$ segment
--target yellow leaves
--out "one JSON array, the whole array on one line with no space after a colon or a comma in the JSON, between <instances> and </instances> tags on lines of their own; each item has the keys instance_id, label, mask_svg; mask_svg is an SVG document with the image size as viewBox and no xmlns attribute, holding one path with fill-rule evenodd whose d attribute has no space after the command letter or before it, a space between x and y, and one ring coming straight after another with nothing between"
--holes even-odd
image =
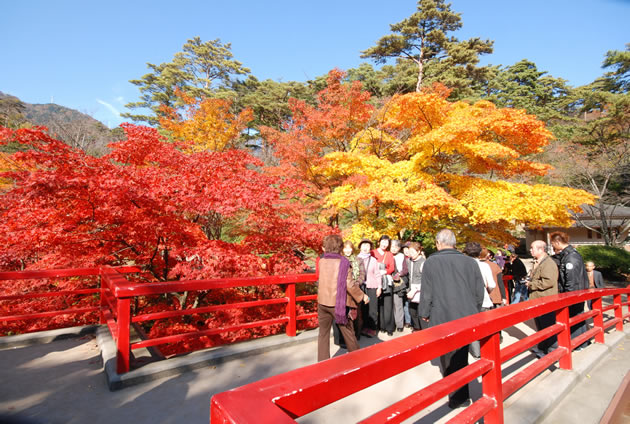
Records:
<instances>
[{"instance_id":1,"label":"yellow leaves","mask_svg":"<svg viewBox=\"0 0 630 424\"><path fill-rule=\"evenodd\" d=\"M497 109L491 102L481 101L471 105L464 102L449 103L444 98L432 93L413 93L395 97L377 113L378 124L357 133L351 143L349 152L336 151L326 154L315 168L316 172L339 183L326 198L325 207L331 212L350 211L356 219L349 233L356 239L384 232L393 233L405 228L421 228L446 219L473 230L477 229L496 238L507 228L518 223L541 225L568 225L571 221L568 209L578 209L580 204L593 202L593 197L584 192L557 187L488 180L489 173L509 177L519 175L544 175L551 167L526 159L524 155L539 152L552 136L536 118L522 111L510 109Z\"/></svg>"},{"instance_id":2,"label":"yellow leaves","mask_svg":"<svg viewBox=\"0 0 630 424\"><path fill-rule=\"evenodd\" d=\"M30 169L24 164L18 161L11 157L12 156L5 152L0 152L0 173L18 171L26 170ZM8 190L13 187L13 182L10 178L6 178L0 177L0 193Z\"/></svg>"},{"instance_id":3,"label":"yellow leaves","mask_svg":"<svg viewBox=\"0 0 630 424\"><path fill-rule=\"evenodd\" d=\"M582 203L593 204L596 197L584 191L562 187L558 187L539 184L535 185L522 184L503 181L491 181L479 178L451 175L449 179L449 192L460 201L470 214L469 220L472 225L481 225L506 221L514 223L555 226L569 226L572 222L569 210L578 211Z\"/></svg>"},{"instance_id":4,"label":"yellow leaves","mask_svg":"<svg viewBox=\"0 0 630 424\"><path fill-rule=\"evenodd\" d=\"M373 154L379 157L385 157L395 159L405 155L406 149L405 144L399 139L391 135L383 129L371 127L357 133L357 135L351 140L350 147L350 151L358 150L366 154Z\"/></svg>"},{"instance_id":5,"label":"yellow leaves","mask_svg":"<svg viewBox=\"0 0 630 424\"><path fill-rule=\"evenodd\" d=\"M207 99L199 100L193 99L178 91L178 94L187 105L185 115L181 117L174 109L163 107L166 117L160 118L160 125L171 133L174 138L187 142L186 152L223 151L237 147L242 132L253 119L253 112L249 109L245 109L238 114L234 114L230 110L232 104L230 100L218 99Z\"/></svg>"},{"instance_id":6,"label":"yellow leaves","mask_svg":"<svg viewBox=\"0 0 630 424\"><path fill-rule=\"evenodd\" d=\"M444 172L464 166L472 173L477 174L496 172L506 177L520 174L543 175L549 168L534 165L523 159L524 155L541 152L552 136L541 121L521 110L509 109L498 109L490 102L480 101L472 105L464 102L450 103L435 94L413 93L395 97L383 109L383 128L396 131L405 138L404 142L408 155L414 155L416 168Z\"/></svg>"}]
</instances>

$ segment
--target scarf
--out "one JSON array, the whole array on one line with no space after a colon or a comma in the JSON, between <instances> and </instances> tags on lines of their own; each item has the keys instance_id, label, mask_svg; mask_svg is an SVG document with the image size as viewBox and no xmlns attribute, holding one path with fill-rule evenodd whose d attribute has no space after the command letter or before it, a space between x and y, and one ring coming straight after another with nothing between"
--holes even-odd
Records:
<instances>
[{"instance_id":1,"label":"scarf","mask_svg":"<svg viewBox=\"0 0 630 424\"><path fill-rule=\"evenodd\" d=\"M347 258L337 253L326 253L321 257L331 259L340 259L337 286L337 290L335 306L335 323L345 325L347 322L346 308L347 288L347 277L350 264Z\"/></svg>"}]
</instances>

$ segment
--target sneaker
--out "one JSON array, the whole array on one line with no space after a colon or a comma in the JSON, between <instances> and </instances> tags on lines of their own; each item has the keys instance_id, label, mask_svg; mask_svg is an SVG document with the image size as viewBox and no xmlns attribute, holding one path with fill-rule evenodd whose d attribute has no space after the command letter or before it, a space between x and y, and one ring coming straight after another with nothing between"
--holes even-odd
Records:
<instances>
[{"instance_id":1,"label":"sneaker","mask_svg":"<svg viewBox=\"0 0 630 424\"><path fill-rule=\"evenodd\" d=\"M399 332L403 332L403 328L397 328L398 333Z\"/></svg>"}]
</instances>

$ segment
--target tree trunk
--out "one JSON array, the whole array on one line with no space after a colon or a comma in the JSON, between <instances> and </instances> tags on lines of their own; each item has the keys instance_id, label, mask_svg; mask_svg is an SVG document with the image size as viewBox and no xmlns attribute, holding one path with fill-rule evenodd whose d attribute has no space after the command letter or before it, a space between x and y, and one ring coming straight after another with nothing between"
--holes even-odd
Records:
<instances>
[{"instance_id":1,"label":"tree trunk","mask_svg":"<svg viewBox=\"0 0 630 424\"><path fill-rule=\"evenodd\" d=\"M418 78L416 88L416 92L420 92L421 91L421 87L423 75L423 66L422 61L421 59L417 61L418 67Z\"/></svg>"}]
</instances>

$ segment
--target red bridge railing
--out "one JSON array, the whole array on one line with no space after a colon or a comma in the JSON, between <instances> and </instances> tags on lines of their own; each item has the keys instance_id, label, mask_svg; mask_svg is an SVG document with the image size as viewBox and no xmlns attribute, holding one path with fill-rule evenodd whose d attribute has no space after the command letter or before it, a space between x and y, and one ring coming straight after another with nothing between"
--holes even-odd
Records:
<instances>
[{"instance_id":1,"label":"red bridge railing","mask_svg":"<svg viewBox=\"0 0 630 424\"><path fill-rule=\"evenodd\" d=\"M594 289L584 291L540 298L481 313L372 346L215 395L211 401L211 423L294 423L295 419L477 340L481 341L481 358L455 373L432 384L370 416L362 419L360 423L398 423L408 419L463 385L481 377L483 395L450 422L475 422L484 417L486 424L503 423L503 401L555 362L563 369L572 369L572 350L593 337L596 343L603 343L606 331L610 329L623 330L623 323L630 315L622 312L622 306L627 306L630 289ZM552 311L556 311L556 324L528 336L503 348L500 347L500 331L525 321ZM504 378L502 371L503 364L552 335L558 335L558 348L519 371ZM593 317L594 327L572 340L569 327ZM593 299L593 310L569 318L569 306ZM602 298L612 296L612 304L604 308ZM626 294L626 301L622 302L622 294Z\"/></svg>"},{"instance_id":2,"label":"red bridge railing","mask_svg":"<svg viewBox=\"0 0 630 424\"><path fill-rule=\"evenodd\" d=\"M104 269L102 274L104 293L102 300L105 313L104 320L108 325L117 345L118 352L117 361L117 373L128 372L130 367L130 354L132 350L182 341L188 339L258 327L263 327L275 324L286 324L286 335L295 337L297 329L297 321L317 317L316 313L297 315L297 302L316 300L317 296L312 294L300 296L296 296L296 283L315 283L316 274L283 275L267 277L255 277L203 280L197 280L135 284L129 282L119 273L112 269ZM276 318L249 322L233 325L144 340L130 343L130 324L178 316L263 306L273 304L286 304L286 313ZM240 287L266 286L264 285L286 285L285 297L215 305L172 311L165 311L133 316L131 314L131 299L143 296L189 291L200 291Z\"/></svg>"},{"instance_id":3,"label":"red bridge railing","mask_svg":"<svg viewBox=\"0 0 630 424\"><path fill-rule=\"evenodd\" d=\"M94 268L20 271L10 272L0 272L0 284L4 281L27 280L38 280L47 279L53 281L66 278L83 277L95 277L96 281L90 284L91 288L86 288L70 290L29 291L25 293L0 296L0 302L19 302L42 298L55 298L74 299L78 296L95 295L99 294L101 290L99 281L101 268L93 267ZM77 307L17 314L13 309L9 315L0 315L0 323L7 323L56 317L67 315L79 315L98 311L102 309L96 304L92 306ZM140 272L136 267L117 267L115 272L122 273ZM7 293L7 289L3 287L2 292Z\"/></svg>"},{"instance_id":4,"label":"red bridge railing","mask_svg":"<svg viewBox=\"0 0 630 424\"><path fill-rule=\"evenodd\" d=\"M268 326L276 324L286 324L286 335L292 336L296 335L298 321L317 317L316 313L297 314L297 302L316 301L316 294L296 295L296 285L303 283L315 283L316 274L283 275L277 276L165 282L135 283L128 281L124 274L141 271L134 267L123 267L117 268L103 267L97 268L33 271L0 272L0 281L7 280L55 278L69 278L81 276L97 276L101 279L90 289L32 292L9 296L0 296L0 301L18 301L41 297L69 297L79 295L100 295L99 305L81 308L74 308L25 314L0 316L0 323L24 320L35 320L48 317L99 311L100 323L106 324L117 346L117 373L124 373L130 371L131 352L136 349L151 347L216 334L233 332L243 329ZM131 327L143 322L180 316L265 306L275 304L286 304L285 313L275 318L248 322L238 324L131 342ZM134 315L133 301L139 297L189 291L202 291L241 287L271 286L269 285L286 285L285 292L283 297L215 305Z\"/></svg>"}]
</instances>

